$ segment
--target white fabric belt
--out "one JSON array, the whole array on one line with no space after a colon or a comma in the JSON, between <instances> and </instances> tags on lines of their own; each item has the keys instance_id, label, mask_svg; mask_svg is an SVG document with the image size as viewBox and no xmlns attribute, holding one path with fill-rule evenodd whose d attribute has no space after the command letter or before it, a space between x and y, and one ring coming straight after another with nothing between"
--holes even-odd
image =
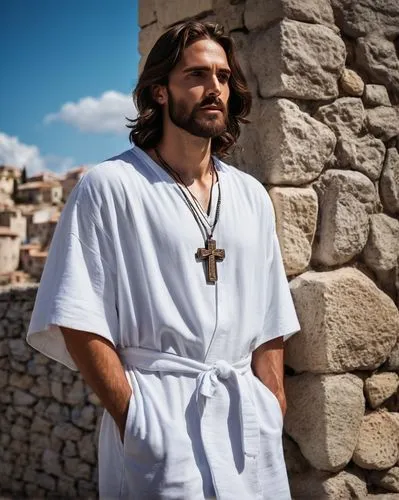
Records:
<instances>
[{"instance_id":1,"label":"white fabric belt","mask_svg":"<svg viewBox=\"0 0 399 500\"><path fill-rule=\"evenodd\" d=\"M211 365L169 353L159 352L142 348L129 347L119 350L120 357L124 365L152 372L168 372L197 375L196 382L196 393L197 405L205 404L206 411L212 413L212 402L218 395L217 387L221 380L230 380L232 384L226 386L230 392L232 386L237 390L239 405L237 412L240 418L242 443L242 450L244 455L256 457L259 452L259 429L257 415L253 403L242 386L242 376L250 370L251 364L251 355L233 364L220 360ZM199 405L199 415L203 415ZM219 415L215 414L215 424ZM203 436L204 441L206 437L206 431Z\"/></svg>"}]
</instances>

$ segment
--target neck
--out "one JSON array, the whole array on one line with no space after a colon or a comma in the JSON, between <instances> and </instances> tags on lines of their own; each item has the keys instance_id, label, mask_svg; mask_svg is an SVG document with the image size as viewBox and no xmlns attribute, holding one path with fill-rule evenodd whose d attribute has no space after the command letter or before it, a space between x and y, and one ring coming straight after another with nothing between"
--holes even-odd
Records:
<instances>
[{"instance_id":1,"label":"neck","mask_svg":"<svg viewBox=\"0 0 399 500\"><path fill-rule=\"evenodd\" d=\"M192 136L184 131L177 134L168 134L166 130L157 148L157 150L165 161L184 179L189 183L196 181L205 181L209 175L210 171L211 140Z\"/></svg>"}]
</instances>

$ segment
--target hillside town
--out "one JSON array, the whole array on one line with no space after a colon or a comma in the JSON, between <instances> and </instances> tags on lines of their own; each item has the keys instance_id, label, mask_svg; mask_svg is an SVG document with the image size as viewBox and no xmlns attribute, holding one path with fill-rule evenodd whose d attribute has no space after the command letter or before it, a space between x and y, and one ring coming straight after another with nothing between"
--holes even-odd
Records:
<instances>
[{"instance_id":1,"label":"hillside town","mask_svg":"<svg viewBox=\"0 0 399 500\"><path fill-rule=\"evenodd\" d=\"M74 187L87 170L87 167L81 166L68 171L63 176L47 171L27 178L26 169L5 165L0 165L0 286L18 283L39 281L44 267L53 234L62 210L69 195Z\"/></svg>"}]
</instances>

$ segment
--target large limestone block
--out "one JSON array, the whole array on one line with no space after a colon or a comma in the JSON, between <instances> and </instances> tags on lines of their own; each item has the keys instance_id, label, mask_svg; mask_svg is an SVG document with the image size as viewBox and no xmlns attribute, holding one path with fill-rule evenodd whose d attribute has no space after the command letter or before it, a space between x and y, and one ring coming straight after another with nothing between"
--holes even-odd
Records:
<instances>
[{"instance_id":1,"label":"large limestone block","mask_svg":"<svg viewBox=\"0 0 399 500\"><path fill-rule=\"evenodd\" d=\"M247 0L245 4L245 11L244 16L245 26L249 31L264 28L275 22L284 18L293 20L326 25L336 30L333 13L330 3L326 0L269 0L266 6L264 0Z\"/></svg>"},{"instance_id":2,"label":"large limestone block","mask_svg":"<svg viewBox=\"0 0 399 500\"><path fill-rule=\"evenodd\" d=\"M333 130L337 136L346 135L352 136L360 133L362 129L365 116L365 112L361 98L349 97L343 97L338 99L331 104L321 106L314 115L314 117L322 122Z\"/></svg>"},{"instance_id":3,"label":"large limestone block","mask_svg":"<svg viewBox=\"0 0 399 500\"><path fill-rule=\"evenodd\" d=\"M384 162L386 149L384 143L380 140L370 135L359 138L345 135L338 140L336 151L335 153L339 163L340 167L356 170L364 174L373 181L376 181L380 176Z\"/></svg>"},{"instance_id":4,"label":"large limestone block","mask_svg":"<svg viewBox=\"0 0 399 500\"><path fill-rule=\"evenodd\" d=\"M241 131L239 139L235 147L229 152L228 162L238 167L239 169L252 175L262 183L265 179L265 169L268 167L267 162L263 155L263 147L261 137L260 104L257 98L255 98L254 105L248 118L251 122L241 127Z\"/></svg>"},{"instance_id":5,"label":"large limestone block","mask_svg":"<svg viewBox=\"0 0 399 500\"><path fill-rule=\"evenodd\" d=\"M318 202L316 192L311 188L285 188L275 187L269 190L269 194L273 202L276 216L276 227L282 254L286 274L290 276L304 271L308 265L311 257L312 245L317 223Z\"/></svg>"},{"instance_id":6,"label":"large limestone block","mask_svg":"<svg viewBox=\"0 0 399 500\"><path fill-rule=\"evenodd\" d=\"M139 2L139 26L142 27L146 26L156 21L157 18L156 13L156 0L145 0Z\"/></svg>"},{"instance_id":7,"label":"large limestone block","mask_svg":"<svg viewBox=\"0 0 399 500\"><path fill-rule=\"evenodd\" d=\"M275 96L314 100L334 98L338 96L338 86L337 81L344 68L345 56L345 46L341 38L328 27L288 20L284 20L265 31L254 32L252 35L253 49L251 56L251 65L256 75L260 95L265 98Z\"/></svg>"},{"instance_id":8,"label":"large limestone block","mask_svg":"<svg viewBox=\"0 0 399 500\"><path fill-rule=\"evenodd\" d=\"M315 262L328 266L341 265L349 261L362 251L367 241L369 229L369 215L374 209L377 197L373 183L365 176L358 172L331 169L324 173L314 186L319 195L319 209L321 214L313 258Z\"/></svg>"},{"instance_id":9,"label":"large limestone block","mask_svg":"<svg viewBox=\"0 0 399 500\"><path fill-rule=\"evenodd\" d=\"M156 6L156 13L159 24L163 27L168 27L174 23L192 17L207 13L213 9L213 0L197 0L194 2L191 0L169 0L166 2L163 0L155 0Z\"/></svg>"},{"instance_id":10,"label":"large limestone block","mask_svg":"<svg viewBox=\"0 0 399 500\"><path fill-rule=\"evenodd\" d=\"M390 354L387 360L386 367L387 370L395 370L399 373L399 338L398 341L395 345Z\"/></svg>"},{"instance_id":11,"label":"large limestone block","mask_svg":"<svg viewBox=\"0 0 399 500\"><path fill-rule=\"evenodd\" d=\"M160 24L156 22L147 26L139 31L139 51L142 56L147 56L150 51L157 40L162 34L164 30L162 28Z\"/></svg>"},{"instance_id":12,"label":"large limestone block","mask_svg":"<svg viewBox=\"0 0 399 500\"><path fill-rule=\"evenodd\" d=\"M399 493L399 465L386 471L375 471L370 474L370 481L371 483L388 491L393 492Z\"/></svg>"},{"instance_id":13,"label":"large limestone block","mask_svg":"<svg viewBox=\"0 0 399 500\"><path fill-rule=\"evenodd\" d=\"M310 468L309 464L303 456L297 444L285 434L283 436L283 447L285 463L287 470L289 476L293 474L297 474L305 472Z\"/></svg>"},{"instance_id":14,"label":"large limestone block","mask_svg":"<svg viewBox=\"0 0 399 500\"><path fill-rule=\"evenodd\" d=\"M330 0L334 10L336 23L343 32L345 34L352 38L357 38L366 35L371 32L378 32L385 35L389 38L395 38L399 33L399 5L397 0Z\"/></svg>"},{"instance_id":15,"label":"large limestone block","mask_svg":"<svg viewBox=\"0 0 399 500\"><path fill-rule=\"evenodd\" d=\"M390 106L391 104L389 96L386 87L383 85L370 84L366 85L363 97L364 105L369 108L377 106Z\"/></svg>"},{"instance_id":16,"label":"large limestone block","mask_svg":"<svg viewBox=\"0 0 399 500\"><path fill-rule=\"evenodd\" d=\"M394 43L376 34L372 34L363 38L359 38L356 43L356 57L357 65L363 70L373 83L385 85L392 92L397 93L399 85L399 60L397 56Z\"/></svg>"},{"instance_id":17,"label":"large limestone block","mask_svg":"<svg viewBox=\"0 0 399 500\"><path fill-rule=\"evenodd\" d=\"M373 410L379 406L385 401L396 393L399 385L399 377L396 373L390 372L385 372L381 373L375 374L365 380L365 394L368 402Z\"/></svg>"},{"instance_id":18,"label":"large limestone block","mask_svg":"<svg viewBox=\"0 0 399 500\"><path fill-rule=\"evenodd\" d=\"M379 106L374 108L373 108L366 111L366 125L370 132L384 141L387 141L395 136L399 135L399 109L389 106Z\"/></svg>"},{"instance_id":19,"label":"large limestone block","mask_svg":"<svg viewBox=\"0 0 399 500\"><path fill-rule=\"evenodd\" d=\"M399 251L399 221L385 214L375 214L370 216L370 230L368 240L363 252L363 257L366 264L374 271L388 271L398 265Z\"/></svg>"},{"instance_id":20,"label":"large limestone block","mask_svg":"<svg viewBox=\"0 0 399 500\"><path fill-rule=\"evenodd\" d=\"M394 466L399 458L399 427L397 422L393 416L388 412L382 411L376 411L364 416L358 436L358 441L353 456L353 461L360 467L364 469L375 470L380 470L387 469Z\"/></svg>"},{"instance_id":21,"label":"large limestone block","mask_svg":"<svg viewBox=\"0 0 399 500\"><path fill-rule=\"evenodd\" d=\"M353 268L344 268L327 272L307 272L291 281L290 286L302 332L288 340L285 347L286 364L298 372L307 371L318 373L336 373L357 370L375 369L385 361L396 343L399 333L399 313L392 300L361 272Z\"/></svg>"},{"instance_id":22,"label":"large limestone block","mask_svg":"<svg viewBox=\"0 0 399 500\"><path fill-rule=\"evenodd\" d=\"M264 167L264 176L262 180L268 184L273 184L297 186L312 181L319 176L324 166L333 153L336 142L335 136L329 128L300 110L297 105L286 99L272 99L261 102L260 116L258 122L261 157Z\"/></svg>"},{"instance_id":23,"label":"large limestone block","mask_svg":"<svg viewBox=\"0 0 399 500\"><path fill-rule=\"evenodd\" d=\"M340 78L339 82L342 92L350 96L362 96L363 94L365 85L362 79L355 71L345 68Z\"/></svg>"},{"instance_id":24,"label":"large limestone block","mask_svg":"<svg viewBox=\"0 0 399 500\"><path fill-rule=\"evenodd\" d=\"M217 0L213 0L213 9L218 23L222 24L227 32L231 32L233 30L244 30L244 13L245 3L241 1Z\"/></svg>"},{"instance_id":25,"label":"large limestone block","mask_svg":"<svg viewBox=\"0 0 399 500\"><path fill-rule=\"evenodd\" d=\"M383 205L386 211L392 214L396 214L399 213L399 153L396 148L388 148L380 181L380 194Z\"/></svg>"},{"instance_id":26,"label":"large limestone block","mask_svg":"<svg viewBox=\"0 0 399 500\"><path fill-rule=\"evenodd\" d=\"M351 500L355 499L364 500L367 495L367 486L365 478L361 471L351 472L353 471L342 471L337 474L332 474L315 470L311 470L303 474L294 474L289 477L290 481L291 493L295 500Z\"/></svg>"},{"instance_id":27,"label":"large limestone block","mask_svg":"<svg viewBox=\"0 0 399 500\"><path fill-rule=\"evenodd\" d=\"M304 456L315 469L330 471L338 471L347 465L351 459L357 442L357 437L364 413L365 403L363 392L363 383L360 378L351 374L335 375L316 375L307 373L293 377L287 377L285 382L288 408L285 420L285 430L298 444Z\"/></svg>"}]
</instances>

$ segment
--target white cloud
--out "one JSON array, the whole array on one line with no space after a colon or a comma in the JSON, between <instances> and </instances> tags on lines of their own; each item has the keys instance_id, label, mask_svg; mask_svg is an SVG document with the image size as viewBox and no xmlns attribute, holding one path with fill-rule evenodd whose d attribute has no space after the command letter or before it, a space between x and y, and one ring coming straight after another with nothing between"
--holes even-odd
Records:
<instances>
[{"instance_id":1,"label":"white cloud","mask_svg":"<svg viewBox=\"0 0 399 500\"><path fill-rule=\"evenodd\" d=\"M0 163L2 164L14 166L23 168L25 166L29 169L29 173L37 172L45 169L45 162L37 146L22 144L17 137L9 136L3 133L0 133Z\"/></svg>"},{"instance_id":2,"label":"white cloud","mask_svg":"<svg viewBox=\"0 0 399 500\"><path fill-rule=\"evenodd\" d=\"M29 175L48 170L51 170L60 173L65 171L75 166L75 160L70 157L61 157L54 155L48 155L42 156L38 147L34 145L27 145L19 141L18 137L8 135L0 132L0 164L8 165L22 168L26 166Z\"/></svg>"},{"instance_id":3,"label":"white cloud","mask_svg":"<svg viewBox=\"0 0 399 500\"><path fill-rule=\"evenodd\" d=\"M126 95L116 91L111 90L103 93L99 98L89 97L85 97L81 99L76 103L71 102L65 103L57 113L52 113L45 116L44 123L51 123L57 121L61 121L76 127L80 130L85 132L126 134L128 129L126 128L127 118L136 118L136 110L130 95Z\"/></svg>"}]
</instances>

